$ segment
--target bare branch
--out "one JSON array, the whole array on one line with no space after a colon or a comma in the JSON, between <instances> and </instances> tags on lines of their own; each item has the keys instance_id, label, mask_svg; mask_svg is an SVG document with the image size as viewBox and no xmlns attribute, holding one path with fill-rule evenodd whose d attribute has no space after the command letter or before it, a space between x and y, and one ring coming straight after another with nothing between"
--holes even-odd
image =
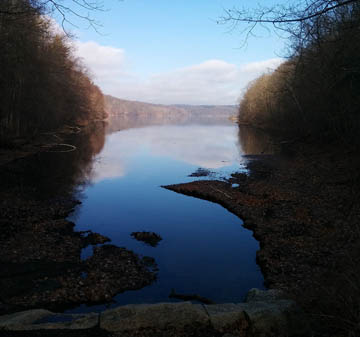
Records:
<instances>
[{"instance_id":1,"label":"bare branch","mask_svg":"<svg viewBox=\"0 0 360 337\"><path fill-rule=\"evenodd\" d=\"M332 28L336 26L329 23L339 21L340 22L339 18L351 15L352 8L360 6L360 0L293 0L286 5L279 3L270 7L258 6L251 9L243 8L236 8L224 10L224 14L217 23L230 25L233 30L237 29L244 38L243 45L247 44L248 38L258 35L261 29L267 32L273 31L280 37L290 38L291 50L295 44L296 48L305 47L309 41L315 41L315 36L319 37L332 34ZM281 31L284 36L279 36Z\"/></svg>"},{"instance_id":2,"label":"bare branch","mask_svg":"<svg viewBox=\"0 0 360 337\"><path fill-rule=\"evenodd\" d=\"M349 5L360 1L358 0L348 0L340 2L334 1L317 1L313 2L301 11L295 11L293 7L284 8L283 6L280 6L281 10L277 8L262 8L261 12L257 11L253 12L248 10L240 10L234 9L225 11L226 16L221 17L220 22L225 23L229 21L236 21L246 23L268 23L273 24L296 23L303 22L322 15L341 7ZM330 6L332 2L336 2L335 4Z\"/></svg>"},{"instance_id":3,"label":"bare branch","mask_svg":"<svg viewBox=\"0 0 360 337\"><path fill-rule=\"evenodd\" d=\"M0 15L12 16L15 18L18 16L23 16L40 13L47 14L53 14L57 13L61 19L61 25L66 35L69 35L66 26L69 25L75 27L75 18L85 23L97 32L101 24L97 20L93 18L91 14L95 12L104 12L107 10L104 6L103 1L99 0L19 0L13 2L13 6L3 9L0 2Z\"/></svg>"}]
</instances>

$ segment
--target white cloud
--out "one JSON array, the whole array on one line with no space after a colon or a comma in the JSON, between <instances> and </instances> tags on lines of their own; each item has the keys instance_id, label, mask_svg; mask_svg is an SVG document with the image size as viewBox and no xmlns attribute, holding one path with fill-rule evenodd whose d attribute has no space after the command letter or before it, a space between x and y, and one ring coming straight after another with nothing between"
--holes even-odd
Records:
<instances>
[{"instance_id":1,"label":"white cloud","mask_svg":"<svg viewBox=\"0 0 360 337\"><path fill-rule=\"evenodd\" d=\"M267 60L258 62L254 62L246 64L240 67L241 71L253 73L251 72L257 72L261 73L265 71L270 71L277 68L284 60L280 58L275 58Z\"/></svg>"},{"instance_id":2,"label":"white cloud","mask_svg":"<svg viewBox=\"0 0 360 337\"><path fill-rule=\"evenodd\" d=\"M110 91L115 88L120 78L121 80L131 77L126 68L126 64L125 53L123 49L107 46L100 45L93 41L83 42L76 41L74 44L76 56L78 56L84 63L87 67L93 79L105 92Z\"/></svg>"},{"instance_id":3,"label":"white cloud","mask_svg":"<svg viewBox=\"0 0 360 337\"><path fill-rule=\"evenodd\" d=\"M236 104L241 93L248 83L263 73L276 68L283 60L278 58L241 65L236 65L220 60L210 60L197 64L167 72L155 74L145 79L141 79L132 72L126 60L126 55L123 49L100 45L94 42L76 42L77 55L82 58L92 74L96 83L102 88L103 92L121 98L154 103L171 104L179 103L186 104Z\"/></svg>"}]
</instances>

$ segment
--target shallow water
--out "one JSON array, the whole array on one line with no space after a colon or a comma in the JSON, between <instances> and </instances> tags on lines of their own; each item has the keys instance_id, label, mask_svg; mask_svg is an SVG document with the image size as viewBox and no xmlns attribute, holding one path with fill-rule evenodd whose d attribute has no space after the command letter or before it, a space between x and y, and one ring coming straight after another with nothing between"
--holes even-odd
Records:
<instances>
[{"instance_id":1,"label":"shallow water","mask_svg":"<svg viewBox=\"0 0 360 337\"><path fill-rule=\"evenodd\" d=\"M158 278L155 283L140 290L127 292L117 295L110 307L122 304L135 303L151 303L163 301L171 301L168 296L173 288L178 293L197 294L217 302L240 302L251 287L263 288L263 278L255 260L259 247L251 232L243 228L241 220L217 204L175 193L162 188L161 185L180 183L200 179L224 179L232 172L243 169L242 150L238 140L238 127L232 124L226 125L166 125L126 129L108 135L103 149L96 159L88 186L82 192L82 204L70 219L76 222L76 230L91 230L110 237L113 244L130 249L141 255L154 256L159 268ZM132 231L152 231L158 233L163 239L157 247L151 247L130 237ZM199 168L207 169L212 173L204 177L187 177ZM87 307L83 305L71 312L103 310L104 306ZM84 249L83 259L91 254L91 249Z\"/></svg>"}]
</instances>

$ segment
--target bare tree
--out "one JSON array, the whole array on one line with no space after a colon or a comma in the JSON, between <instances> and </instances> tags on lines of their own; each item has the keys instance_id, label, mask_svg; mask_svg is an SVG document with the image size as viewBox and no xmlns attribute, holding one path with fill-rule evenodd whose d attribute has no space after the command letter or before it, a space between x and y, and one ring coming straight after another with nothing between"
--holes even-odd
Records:
<instances>
[{"instance_id":1,"label":"bare tree","mask_svg":"<svg viewBox=\"0 0 360 337\"><path fill-rule=\"evenodd\" d=\"M360 67L358 61L360 53L360 39L358 34L360 27L360 0L293 0L286 5L278 4L270 8L258 7L251 10L239 9L228 10L222 22L237 25L246 33L245 39L256 33L261 26L269 30L285 32L286 37L290 38L288 60L272 73L255 81L247 91L240 105L240 117L245 122L266 124L270 127L275 128L281 125L292 134L298 134L302 137L312 136L323 141L333 139L354 144L358 141L355 135L358 133L360 123L359 114Z\"/></svg>"},{"instance_id":2,"label":"bare tree","mask_svg":"<svg viewBox=\"0 0 360 337\"><path fill-rule=\"evenodd\" d=\"M219 23L232 25L232 29L240 29L240 31L245 37L245 41L251 36L255 36L256 28L262 28L268 31L272 30L276 32L283 31L287 36L295 37L297 41L302 40L306 41L307 37L312 34L313 28L319 30L320 26L324 27L323 21L336 20L337 16L350 13L354 6L359 6L360 0L293 0L289 1L280 2L270 7L259 5L253 8L239 8L235 7L224 11L224 15L220 18Z\"/></svg>"},{"instance_id":3,"label":"bare tree","mask_svg":"<svg viewBox=\"0 0 360 337\"><path fill-rule=\"evenodd\" d=\"M6 2L6 5L0 5L0 15L5 15L10 16L16 19L20 17L31 15L35 15L40 12L44 14L53 15L60 15L62 27L65 33L67 32L67 27L68 25L76 27L74 23L75 19L79 19L86 23L90 27L97 31L101 24L91 15L95 12L106 11L103 1L99 0L26 0L28 1L20 0L13 0L10 2Z\"/></svg>"}]
</instances>

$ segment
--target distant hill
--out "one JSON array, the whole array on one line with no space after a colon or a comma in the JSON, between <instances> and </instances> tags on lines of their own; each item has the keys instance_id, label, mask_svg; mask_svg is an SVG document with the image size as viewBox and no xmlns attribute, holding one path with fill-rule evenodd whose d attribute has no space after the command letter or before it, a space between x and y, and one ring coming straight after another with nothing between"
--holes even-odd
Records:
<instances>
[{"instance_id":1,"label":"distant hill","mask_svg":"<svg viewBox=\"0 0 360 337\"><path fill-rule=\"evenodd\" d=\"M237 115L237 107L234 105L201 105L197 106L193 105L170 105L154 104L120 99L109 95L105 95L105 109L109 116L110 129L120 129L150 125L186 124L194 124L198 123L205 124L229 124L231 116Z\"/></svg>"},{"instance_id":2,"label":"distant hill","mask_svg":"<svg viewBox=\"0 0 360 337\"><path fill-rule=\"evenodd\" d=\"M218 118L221 116L228 118L233 115L237 115L237 106L233 105L183 105L178 104L174 105L171 105L171 107L175 107L186 110L192 114L196 115L209 116L215 117L216 115Z\"/></svg>"},{"instance_id":3,"label":"distant hill","mask_svg":"<svg viewBox=\"0 0 360 337\"><path fill-rule=\"evenodd\" d=\"M144 103L144 102L126 100L117 98L109 95L105 95L105 104L108 114L112 116L124 114L141 115L155 114L159 115L172 114L180 114L184 111L180 107L163 105L159 104Z\"/></svg>"}]
</instances>

